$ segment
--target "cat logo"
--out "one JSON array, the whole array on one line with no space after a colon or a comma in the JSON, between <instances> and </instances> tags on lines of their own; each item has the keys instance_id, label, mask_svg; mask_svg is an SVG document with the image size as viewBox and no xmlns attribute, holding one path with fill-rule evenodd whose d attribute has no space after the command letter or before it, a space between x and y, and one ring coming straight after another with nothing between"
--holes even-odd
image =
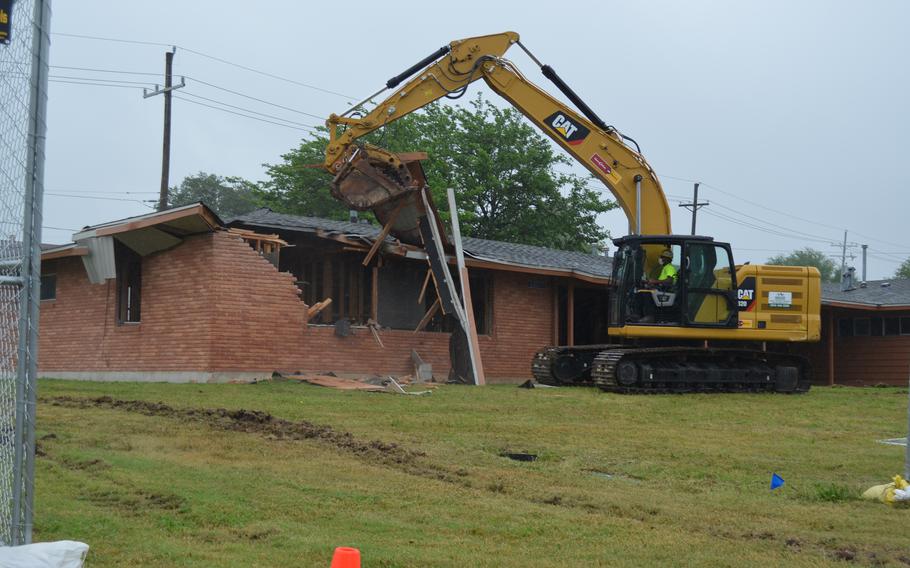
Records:
<instances>
[{"instance_id":1,"label":"cat logo","mask_svg":"<svg viewBox=\"0 0 910 568\"><path fill-rule=\"evenodd\" d=\"M8 44L10 41L10 37L11 25L10 21L11 1L9 0L0 0L0 44Z\"/></svg>"},{"instance_id":2,"label":"cat logo","mask_svg":"<svg viewBox=\"0 0 910 568\"><path fill-rule=\"evenodd\" d=\"M739 311L750 311L754 308L756 296L755 277L749 276L741 283L737 290L737 306Z\"/></svg>"},{"instance_id":3,"label":"cat logo","mask_svg":"<svg viewBox=\"0 0 910 568\"><path fill-rule=\"evenodd\" d=\"M570 145L576 145L582 143L589 133L589 129L570 118L561 112L556 112L544 120L544 123L554 130Z\"/></svg>"}]
</instances>

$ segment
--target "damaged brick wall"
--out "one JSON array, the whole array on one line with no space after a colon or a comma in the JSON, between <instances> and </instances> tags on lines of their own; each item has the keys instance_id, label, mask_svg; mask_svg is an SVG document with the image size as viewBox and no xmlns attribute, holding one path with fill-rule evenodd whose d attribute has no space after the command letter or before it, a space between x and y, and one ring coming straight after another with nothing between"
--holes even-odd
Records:
<instances>
[{"instance_id":1,"label":"damaged brick wall","mask_svg":"<svg viewBox=\"0 0 910 568\"><path fill-rule=\"evenodd\" d=\"M253 373L264 375L276 370L286 372L335 372L341 374L413 374L410 352L414 349L433 366L435 376L445 378L449 369L448 333L385 330L380 333L385 347L381 349L367 328L354 328L353 336L337 337L332 326L305 325L305 305L299 299L293 275L280 272L240 239L221 231L189 238L175 248L142 258L142 322L120 325L116 322L116 281L90 285L80 258L65 258L45 263L44 272L57 274L57 300L42 302L39 364L43 376L54 376L54 372L96 373L107 378L117 378L116 373L163 373L154 380L181 380L180 373L209 373L220 381ZM531 359L536 350L548 344L552 335L551 288L528 287L529 275L497 271L493 277L493 334L479 338L488 381L528 378Z\"/></svg>"},{"instance_id":2,"label":"damaged brick wall","mask_svg":"<svg viewBox=\"0 0 910 568\"><path fill-rule=\"evenodd\" d=\"M212 254L212 239L209 235L188 238L181 246L142 258L142 323L118 325L116 280L112 279L103 284L90 284L80 258L67 258L51 261L43 266L43 273L57 273L57 298L41 303L39 362L42 374L48 375L55 371L177 371L204 369L210 366L212 321L208 302L204 301L211 293L211 282L207 276L207 260Z\"/></svg>"}]
</instances>

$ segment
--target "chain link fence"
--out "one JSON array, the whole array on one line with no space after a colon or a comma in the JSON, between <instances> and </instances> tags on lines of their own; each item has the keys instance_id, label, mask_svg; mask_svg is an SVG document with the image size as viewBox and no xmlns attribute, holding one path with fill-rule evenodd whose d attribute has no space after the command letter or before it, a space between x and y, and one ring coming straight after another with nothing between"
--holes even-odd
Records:
<instances>
[{"instance_id":1,"label":"chain link fence","mask_svg":"<svg viewBox=\"0 0 910 568\"><path fill-rule=\"evenodd\" d=\"M31 542L35 442L34 438L38 308L40 299L40 249L46 95L50 8L50 0L0 0L0 26L9 34L0 44L0 542L9 546Z\"/></svg>"}]
</instances>

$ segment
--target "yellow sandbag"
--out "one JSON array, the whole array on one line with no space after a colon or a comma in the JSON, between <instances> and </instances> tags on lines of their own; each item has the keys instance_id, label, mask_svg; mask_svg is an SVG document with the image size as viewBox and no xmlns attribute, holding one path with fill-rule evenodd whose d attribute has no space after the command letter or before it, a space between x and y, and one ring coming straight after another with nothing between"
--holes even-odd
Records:
<instances>
[{"instance_id":1,"label":"yellow sandbag","mask_svg":"<svg viewBox=\"0 0 910 568\"><path fill-rule=\"evenodd\" d=\"M910 484L899 475L895 475L891 483L874 486L868 489L862 494L862 498L868 500L879 501L891 505L902 507L910 507L910 502L906 501L900 501L895 499L895 489L907 490Z\"/></svg>"},{"instance_id":2,"label":"yellow sandbag","mask_svg":"<svg viewBox=\"0 0 910 568\"><path fill-rule=\"evenodd\" d=\"M867 500L885 502L885 494L890 488L893 492L894 483L889 483L887 484L877 485L869 488L862 494L862 498Z\"/></svg>"}]
</instances>

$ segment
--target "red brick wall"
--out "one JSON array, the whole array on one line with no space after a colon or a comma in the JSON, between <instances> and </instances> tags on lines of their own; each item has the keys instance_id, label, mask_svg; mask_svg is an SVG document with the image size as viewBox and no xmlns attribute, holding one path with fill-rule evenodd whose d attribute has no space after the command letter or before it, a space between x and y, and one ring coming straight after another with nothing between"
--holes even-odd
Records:
<instances>
[{"instance_id":1,"label":"red brick wall","mask_svg":"<svg viewBox=\"0 0 910 568\"><path fill-rule=\"evenodd\" d=\"M80 258L62 259L45 263L44 271L57 273L57 300L42 303L39 363L43 374L52 377L55 371L82 372L211 372L225 378L242 373L297 372L335 372L341 374L412 374L411 349L433 365L435 376L443 378L448 374L448 333L382 330L382 349L367 328L354 328L353 336L336 337L332 326L307 326L304 321L304 305L298 298L293 275L280 272L239 239L222 232L189 238L178 247L142 258L142 323L119 326L116 321L116 281L95 285L89 284ZM528 287L529 275L498 271L494 273L492 335L480 337L481 352L488 381L529 378L533 352L549 343L552 336L551 289Z\"/></svg>"},{"instance_id":2,"label":"red brick wall","mask_svg":"<svg viewBox=\"0 0 910 568\"><path fill-rule=\"evenodd\" d=\"M176 248L142 258L142 323L117 325L116 282L112 279L103 284L90 284L80 258L66 258L48 262L43 267L43 273L57 273L57 300L41 302L39 362L42 372L63 371L180 371L206 368L210 365L211 320L207 315L207 299L212 291L207 264L212 251L211 235L190 238Z\"/></svg>"},{"instance_id":3,"label":"red brick wall","mask_svg":"<svg viewBox=\"0 0 910 568\"><path fill-rule=\"evenodd\" d=\"M849 385L862 385L889 384L905 386L910 378L910 335L885 336L839 337L837 333L837 320L843 317L854 318L877 317L910 317L910 311L881 311L822 308L822 337L819 343L800 346L794 350L809 357L814 368L814 383L819 384L829 384L829 338L834 334L834 384ZM834 317L834 330L830 324L832 313Z\"/></svg>"}]
</instances>

